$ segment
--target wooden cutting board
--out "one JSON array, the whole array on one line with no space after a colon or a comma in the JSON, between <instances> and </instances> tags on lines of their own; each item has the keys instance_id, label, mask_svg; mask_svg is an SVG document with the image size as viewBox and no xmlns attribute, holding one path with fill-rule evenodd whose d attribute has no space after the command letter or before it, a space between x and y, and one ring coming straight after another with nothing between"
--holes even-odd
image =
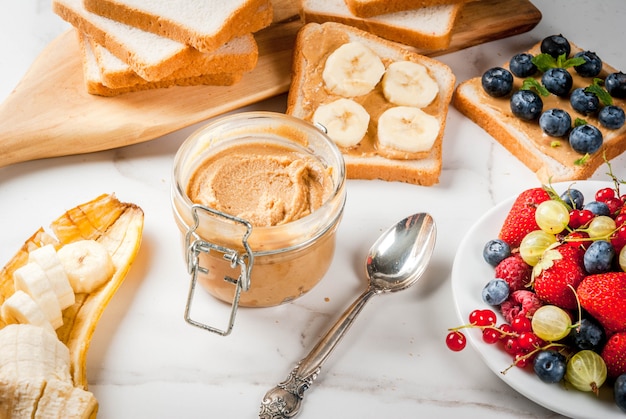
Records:
<instances>
[{"instance_id":1,"label":"wooden cutting board","mask_svg":"<svg viewBox=\"0 0 626 419\"><path fill-rule=\"evenodd\" d=\"M229 111L289 91L292 47L301 23L298 18L298 0L274 0L274 25L256 34L259 47L259 59L257 67L234 86L224 87L206 86L176 87L131 93L114 97L98 97L86 93L83 82L81 61L77 39L73 30L67 31L51 42L35 61L14 90L0 106L0 167L20 162L42 158L99 151L147 141ZM527 0L481 0L466 5L458 19L450 48L436 53L421 52L431 56L458 50L489 41L528 31L540 21L541 13Z\"/></svg>"}]
</instances>

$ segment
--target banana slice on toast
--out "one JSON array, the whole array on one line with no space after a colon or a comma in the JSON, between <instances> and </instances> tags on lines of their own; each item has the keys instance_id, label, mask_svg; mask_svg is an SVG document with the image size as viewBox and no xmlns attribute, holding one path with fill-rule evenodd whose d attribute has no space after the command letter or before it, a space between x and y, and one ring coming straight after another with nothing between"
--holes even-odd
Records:
<instances>
[{"instance_id":1,"label":"banana slice on toast","mask_svg":"<svg viewBox=\"0 0 626 419\"><path fill-rule=\"evenodd\" d=\"M41 228L34 233L0 272L0 304L9 314L0 317L0 387L24 400L26 406L30 406L29 398L34 398L38 409L50 409L68 413L72 409L82 410L94 417L98 407L94 397L87 391L86 366L87 351L96 326L105 308L125 278L139 250L143 229L143 210L134 204L120 202L114 195L105 194L69 210L51 223L51 234ZM24 284L24 276L30 270L38 274L34 287L41 295L44 281L54 284L45 290L45 296L55 295L62 310L62 324L51 327L33 324L27 318L40 318L29 300L23 296L30 290ZM52 362L47 358L58 352L58 344L67 349L67 378L56 375L41 376L24 372L15 377L15 369L10 367L12 362L33 365ZM90 267L71 260L85 255L84 263L92 259L107 275L93 279L89 277ZM67 287L75 280L70 277L80 274L81 286L72 289L72 297L68 295ZM37 342L44 343L51 339L55 341L44 350L37 349ZM22 344L33 351L23 350L18 354L9 350ZM71 250L59 256L58 252L66 246ZM37 410L37 416L50 417L46 412ZM64 264L67 276L58 271ZM42 269L33 269L33 263ZM21 328L18 333L13 328ZM22 367L18 371L28 371Z\"/></svg>"}]
</instances>

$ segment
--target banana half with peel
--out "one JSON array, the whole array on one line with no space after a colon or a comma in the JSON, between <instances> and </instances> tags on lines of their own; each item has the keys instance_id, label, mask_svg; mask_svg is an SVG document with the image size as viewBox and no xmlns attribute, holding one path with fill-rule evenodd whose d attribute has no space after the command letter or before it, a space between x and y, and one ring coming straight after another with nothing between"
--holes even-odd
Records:
<instances>
[{"instance_id":1,"label":"banana half with peel","mask_svg":"<svg viewBox=\"0 0 626 419\"><path fill-rule=\"evenodd\" d=\"M69 210L51 223L52 235L41 228L26 241L22 247L0 272L0 418L96 418L98 404L93 394L87 391L86 368L86 357L92 335L105 308L125 278L139 250L143 229L143 211L134 204L120 202L114 195L105 194Z\"/></svg>"}]
</instances>

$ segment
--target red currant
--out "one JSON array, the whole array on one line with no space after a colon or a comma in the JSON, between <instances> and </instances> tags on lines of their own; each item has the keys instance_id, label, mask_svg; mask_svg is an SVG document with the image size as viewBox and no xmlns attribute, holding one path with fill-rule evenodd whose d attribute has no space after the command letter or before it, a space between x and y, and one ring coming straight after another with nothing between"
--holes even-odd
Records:
<instances>
[{"instance_id":1,"label":"red currant","mask_svg":"<svg viewBox=\"0 0 626 419\"><path fill-rule=\"evenodd\" d=\"M458 331L453 331L447 334L446 340L446 344L449 349L453 351L460 351L464 349L466 345L467 341L466 336L462 332Z\"/></svg>"},{"instance_id":2,"label":"red currant","mask_svg":"<svg viewBox=\"0 0 626 419\"><path fill-rule=\"evenodd\" d=\"M594 214L590 210L584 209L581 210L575 209L570 212L570 216L569 227L574 229L582 227L589 223L594 217Z\"/></svg>"},{"instance_id":3,"label":"red currant","mask_svg":"<svg viewBox=\"0 0 626 419\"><path fill-rule=\"evenodd\" d=\"M483 336L483 341L489 344L494 344L500 340L501 333L500 333L499 329L490 327L483 329L482 338Z\"/></svg>"},{"instance_id":4,"label":"red currant","mask_svg":"<svg viewBox=\"0 0 626 419\"><path fill-rule=\"evenodd\" d=\"M504 338L503 345L504 349L508 354L513 355L517 354L520 350L519 343L516 337L512 337L510 336L505 339Z\"/></svg>"},{"instance_id":5,"label":"red currant","mask_svg":"<svg viewBox=\"0 0 626 419\"><path fill-rule=\"evenodd\" d=\"M523 349L527 351L531 351L539 347L545 342L541 339L531 332L521 332L518 338L519 346Z\"/></svg>"},{"instance_id":6,"label":"red currant","mask_svg":"<svg viewBox=\"0 0 626 419\"><path fill-rule=\"evenodd\" d=\"M512 330L518 333L527 332L531 332L532 328L531 320L524 316L517 316L512 320L511 324Z\"/></svg>"},{"instance_id":7,"label":"red currant","mask_svg":"<svg viewBox=\"0 0 626 419\"><path fill-rule=\"evenodd\" d=\"M597 191L595 195L595 200L601 202L606 202L607 200L615 197L615 193L614 189L607 187L608 188L603 188Z\"/></svg>"},{"instance_id":8,"label":"red currant","mask_svg":"<svg viewBox=\"0 0 626 419\"><path fill-rule=\"evenodd\" d=\"M478 310L478 309L471 312L469 316L469 320L470 324L477 326L489 326L494 325L496 321L496 317L495 313L491 310L487 309L483 310Z\"/></svg>"},{"instance_id":9,"label":"red currant","mask_svg":"<svg viewBox=\"0 0 626 419\"><path fill-rule=\"evenodd\" d=\"M524 368L529 364L530 360L524 353L516 353L514 359L514 365L520 368Z\"/></svg>"},{"instance_id":10,"label":"red currant","mask_svg":"<svg viewBox=\"0 0 626 419\"><path fill-rule=\"evenodd\" d=\"M614 214L618 213L623 204L621 200L619 198L613 197L604 202L608 206L610 214Z\"/></svg>"},{"instance_id":11,"label":"red currant","mask_svg":"<svg viewBox=\"0 0 626 419\"><path fill-rule=\"evenodd\" d=\"M586 249L593 242L590 240L584 240L590 237L589 236L588 233L580 231L575 231L566 236L565 241L567 244L573 247L578 247Z\"/></svg>"},{"instance_id":12,"label":"red currant","mask_svg":"<svg viewBox=\"0 0 626 419\"><path fill-rule=\"evenodd\" d=\"M508 337L509 337L509 335L514 333L514 332L511 326L507 323L504 323L499 326L500 334L500 339L502 340Z\"/></svg>"}]
</instances>

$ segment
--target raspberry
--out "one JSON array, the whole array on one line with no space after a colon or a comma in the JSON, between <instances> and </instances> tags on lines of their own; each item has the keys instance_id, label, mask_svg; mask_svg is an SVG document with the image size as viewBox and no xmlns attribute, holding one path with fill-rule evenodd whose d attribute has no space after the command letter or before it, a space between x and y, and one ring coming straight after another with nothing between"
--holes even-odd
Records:
<instances>
[{"instance_id":1,"label":"raspberry","mask_svg":"<svg viewBox=\"0 0 626 419\"><path fill-rule=\"evenodd\" d=\"M513 255L506 258L495 267L495 277L505 280L509 285L511 293L518 290L524 290L531 280L532 267L525 262L524 262L519 253Z\"/></svg>"},{"instance_id":2,"label":"raspberry","mask_svg":"<svg viewBox=\"0 0 626 419\"><path fill-rule=\"evenodd\" d=\"M533 292L525 290L519 290L512 293L508 300L502 303L500 309L502 314L508 323L512 323L515 318L519 316L527 317L531 317L538 308L542 306L542 302Z\"/></svg>"}]
</instances>

